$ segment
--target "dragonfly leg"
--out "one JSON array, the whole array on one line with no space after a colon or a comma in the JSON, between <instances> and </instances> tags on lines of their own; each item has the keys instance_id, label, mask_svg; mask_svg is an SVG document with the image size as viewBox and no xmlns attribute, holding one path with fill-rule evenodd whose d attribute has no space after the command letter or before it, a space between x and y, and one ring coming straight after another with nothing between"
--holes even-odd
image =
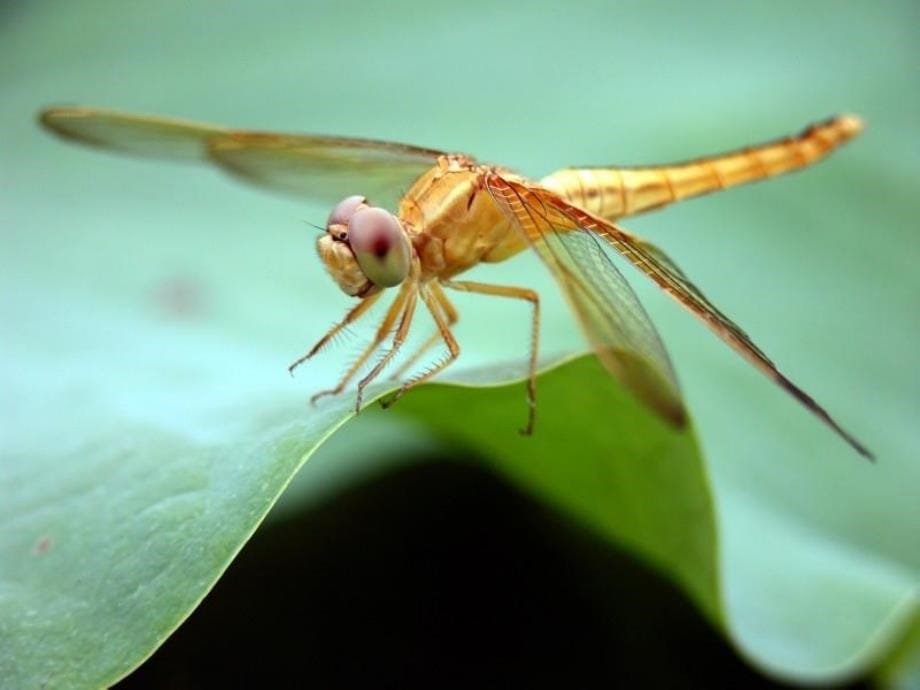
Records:
<instances>
[{"instance_id":1,"label":"dragonfly leg","mask_svg":"<svg viewBox=\"0 0 920 690\"><path fill-rule=\"evenodd\" d=\"M397 353L403 344L409 331L417 303L418 289L417 284L413 282L405 300L405 304L391 347L384 354L371 370L357 385L356 413L360 411L364 390L381 372ZM410 285L409 280L404 285Z\"/></svg>"},{"instance_id":2,"label":"dragonfly leg","mask_svg":"<svg viewBox=\"0 0 920 690\"><path fill-rule=\"evenodd\" d=\"M292 376L295 369L316 354L322 349L348 325L356 321L374 305L382 293L382 291L378 290L367 295L356 305L349 310L341 321L337 323L324 335L319 339L309 351L299 358L288 367L288 371Z\"/></svg>"},{"instance_id":3,"label":"dragonfly leg","mask_svg":"<svg viewBox=\"0 0 920 690\"><path fill-rule=\"evenodd\" d=\"M378 328L375 336L372 342L362 353L348 369L334 388L320 391L311 397L310 401L313 405L322 397L340 394L372 354L376 351L386 338L400 314L403 310L410 295L410 287L407 281L403 286L390 306ZM411 290L416 290L413 285Z\"/></svg>"},{"instance_id":4,"label":"dragonfly leg","mask_svg":"<svg viewBox=\"0 0 920 690\"><path fill-rule=\"evenodd\" d=\"M436 307L440 307L440 312L449 327L455 324L459 317L457 310L447 297L440 285L437 281L431 281L428 286L436 302ZM403 374L421 358L423 354L443 338L440 328L437 328L433 334L399 367L395 373L390 376L390 380L396 380L401 378Z\"/></svg>"},{"instance_id":5,"label":"dragonfly leg","mask_svg":"<svg viewBox=\"0 0 920 690\"><path fill-rule=\"evenodd\" d=\"M446 303L454 313L453 321L456 322L456 312L438 285L437 289L422 290L422 298L436 324L438 331L435 335L441 338L448 348L448 353L429 368L403 383L394 396L389 399L384 403L384 407L388 407L394 403L410 389L428 380L444 369L460 356L460 348L450 329L450 319L440 312ZM430 283L428 287L434 287L437 283ZM423 347L427 350L427 343Z\"/></svg>"},{"instance_id":6,"label":"dragonfly leg","mask_svg":"<svg viewBox=\"0 0 920 690\"><path fill-rule=\"evenodd\" d=\"M460 291L495 296L522 299L530 302L533 307L533 314L528 372L527 395L529 410L527 426L521 430L521 434L528 435L533 433L536 409L536 377L540 321L540 313L539 296L535 291L524 288L494 285L468 281L448 281L443 283L446 287Z\"/></svg>"}]
</instances>

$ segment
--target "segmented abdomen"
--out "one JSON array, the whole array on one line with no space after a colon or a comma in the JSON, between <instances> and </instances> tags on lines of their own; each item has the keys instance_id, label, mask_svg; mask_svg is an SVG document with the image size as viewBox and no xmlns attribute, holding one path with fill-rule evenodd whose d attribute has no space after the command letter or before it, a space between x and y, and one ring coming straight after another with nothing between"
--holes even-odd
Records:
<instances>
[{"instance_id":1,"label":"segmented abdomen","mask_svg":"<svg viewBox=\"0 0 920 690\"><path fill-rule=\"evenodd\" d=\"M798 135L719 155L671 165L642 167L573 168L560 170L540 180L542 185L589 212L611 220L653 209L673 202L800 169L820 160L840 145L857 135L864 128L860 118L850 115L842 115L808 127Z\"/></svg>"}]
</instances>

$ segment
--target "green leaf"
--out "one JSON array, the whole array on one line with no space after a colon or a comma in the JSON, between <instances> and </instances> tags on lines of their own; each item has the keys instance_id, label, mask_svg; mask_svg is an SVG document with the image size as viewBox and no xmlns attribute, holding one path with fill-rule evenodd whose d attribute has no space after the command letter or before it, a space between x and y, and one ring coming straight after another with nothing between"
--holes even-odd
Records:
<instances>
[{"instance_id":1,"label":"green leaf","mask_svg":"<svg viewBox=\"0 0 920 690\"><path fill-rule=\"evenodd\" d=\"M0 562L4 563L0 668L15 688L36 685L91 687L115 682L151 653L200 601L269 510L297 470L329 432L350 416L350 400L343 399L308 415L300 405L260 406L257 416L246 410L223 418L219 433L158 429L151 419L54 453L22 453L14 456L0 519ZM406 414L418 414L446 430L456 408L477 410L467 418L487 449L518 480L612 538L620 540L674 575L715 617L714 526L708 490L692 436L671 431L641 409L609 381L595 385L603 370L591 358L575 361L543 377L547 403L541 410L541 436L519 439L515 424L523 411L519 384L493 390L433 386L403 400ZM615 426L598 429L590 414L572 414L594 405L624 409ZM583 437L579 456L560 462L566 432Z\"/></svg>"},{"instance_id":2,"label":"green leaf","mask_svg":"<svg viewBox=\"0 0 920 690\"><path fill-rule=\"evenodd\" d=\"M876 452L879 464L864 464L813 419L649 286L628 273L673 356L705 456L704 474L693 480L690 438L665 436L612 391L585 390L592 363L577 361L542 377L537 437L515 438L525 412L521 387L469 391L431 387L407 396L390 415L366 414L333 437L286 494L289 507L387 462L408 462L414 448L437 442L423 430L430 427L480 450L500 473L651 561L674 579L757 667L794 682L831 682L867 672L917 618L920 575L917 344L916 151L920 151L914 3L867 4L843 13L824 3L756 6L578 3L562 22L554 4L534 4L523 23L517 7L472 2L420 13L410 2L389 6L400 31L380 31L381 17L340 4L325 13L269 2L217 15L170 0L127 7L97 0L65 7L35 3L6 10L0 26L0 69L4 71L0 284L3 356L0 360L0 678L76 686L114 678L149 653L216 577L310 447L348 414L349 399L312 412L303 400L330 382L360 342L350 341L289 381L283 367L344 311L345 302L318 268L305 221L320 222L327 212L258 196L198 170L94 156L43 137L30 121L37 107L51 102L78 101L253 127L371 136L467 151L538 175L568 163L665 162L783 135L835 111L852 110L868 120L866 135L814 170L682 205L628 224L661 245L778 363ZM519 355L526 341L526 314L513 305L469 301L458 329L466 375ZM515 263L477 269L479 279L536 287L549 301L554 289L539 267ZM563 304L544 309L545 352L569 352L580 344ZM684 520L712 485L717 548ZM638 473L624 451L647 441L666 449ZM697 486L696 500L662 500L675 481ZM365 50L342 51L342 26L374 43ZM497 43L503 55L519 57L512 80L494 62ZM579 474L600 467L616 475L610 486ZM622 436L621 415L640 433ZM393 427L409 415L424 426ZM459 34L469 50L451 51ZM569 423L553 427L559 410ZM686 31L662 31L677 21Z\"/></svg>"},{"instance_id":3,"label":"green leaf","mask_svg":"<svg viewBox=\"0 0 920 690\"><path fill-rule=\"evenodd\" d=\"M898 643L892 652L878 670L876 676L879 686L891 690L912 690L920 686L920 619L915 618L914 622L902 639Z\"/></svg>"},{"instance_id":4,"label":"green leaf","mask_svg":"<svg viewBox=\"0 0 920 690\"><path fill-rule=\"evenodd\" d=\"M582 357L542 375L539 382L538 428L532 438L515 433L525 417L522 385L458 391L448 386L428 386L401 400L395 409L419 419L446 438L469 445L510 480L549 502L611 540L626 546L673 577L715 623L722 618L717 589L715 520L708 478L691 430L677 432L645 409L629 393L613 383L595 357Z\"/></svg>"},{"instance_id":5,"label":"green leaf","mask_svg":"<svg viewBox=\"0 0 920 690\"><path fill-rule=\"evenodd\" d=\"M240 434L222 434L220 438L158 427L153 419L124 425L116 432L51 453L26 452L7 457L0 523L0 560L3 564L0 605L0 666L6 687L102 687L122 677L159 646L198 603L253 532L304 458L344 415L343 403L304 424L261 409L256 432L240 421Z\"/></svg>"}]
</instances>

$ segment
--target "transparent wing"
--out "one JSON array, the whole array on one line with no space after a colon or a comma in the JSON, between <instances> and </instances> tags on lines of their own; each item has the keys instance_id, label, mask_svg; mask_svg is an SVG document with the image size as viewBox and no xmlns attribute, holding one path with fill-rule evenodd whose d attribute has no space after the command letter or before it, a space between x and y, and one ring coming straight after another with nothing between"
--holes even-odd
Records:
<instances>
[{"instance_id":1,"label":"transparent wing","mask_svg":"<svg viewBox=\"0 0 920 690\"><path fill-rule=\"evenodd\" d=\"M836 422L822 406L780 372L772 361L755 345L747 334L713 305L660 248L638 238L614 224L592 215L568 203L550 191L520 182L502 180L508 189L517 197L529 216L540 216L543 222L531 223L544 238L551 232L559 237L578 236L586 232L607 242L623 256L701 320L729 345L801 403L845 440L864 457L873 458L870 451ZM561 239L551 239L548 243L567 243Z\"/></svg>"},{"instance_id":2,"label":"transparent wing","mask_svg":"<svg viewBox=\"0 0 920 690\"><path fill-rule=\"evenodd\" d=\"M681 396L671 364L656 330L627 282L602 249L594 235L577 227L565 213L543 201L535 188L512 182L498 174L487 177L488 190L498 205L521 229L557 281L600 360L609 371L643 402L675 426L684 426L686 418Z\"/></svg>"},{"instance_id":3,"label":"transparent wing","mask_svg":"<svg viewBox=\"0 0 920 690\"><path fill-rule=\"evenodd\" d=\"M309 198L333 204L350 195L362 193L376 205L394 208L413 182L435 164L440 152L394 143L355 139L298 135L282 135L236 132L211 140L209 147L209 156L225 169L247 182L304 198Z\"/></svg>"},{"instance_id":4,"label":"transparent wing","mask_svg":"<svg viewBox=\"0 0 920 690\"><path fill-rule=\"evenodd\" d=\"M208 160L207 143L212 137L226 135L231 131L219 126L151 116L125 113L81 107L56 107L43 110L39 115L39 121L46 128L60 137L81 144L125 153L137 156L174 160Z\"/></svg>"},{"instance_id":5,"label":"transparent wing","mask_svg":"<svg viewBox=\"0 0 920 690\"><path fill-rule=\"evenodd\" d=\"M210 162L252 184L301 198L332 204L351 194L364 194L376 204L395 206L403 192L436 161L441 151L388 142L335 137L250 132L194 122L81 107L60 107L44 110L39 117L41 124L57 135L77 143L139 156L175 160Z\"/></svg>"}]
</instances>

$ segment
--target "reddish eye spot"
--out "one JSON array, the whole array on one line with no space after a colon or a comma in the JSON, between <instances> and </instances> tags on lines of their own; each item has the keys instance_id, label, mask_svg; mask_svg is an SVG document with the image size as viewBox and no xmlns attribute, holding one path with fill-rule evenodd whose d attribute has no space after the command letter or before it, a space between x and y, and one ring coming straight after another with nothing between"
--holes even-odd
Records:
<instances>
[{"instance_id":1,"label":"reddish eye spot","mask_svg":"<svg viewBox=\"0 0 920 690\"><path fill-rule=\"evenodd\" d=\"M381 258L388 252L401 234L401 230L395 217L384 209L373 207L361 209L354 214L348 227L349 244L356 253L366 253Z\"/></svg>"},{"instance_id":2,"label":"reddish eye spot","mask_svg":"<svg viewBox=\"0 0 920 690\"><path fill-rule=\"evenodd\" d=\"M383 235L375 237L372 244L371 250L376 257L380 259L384 258L389 251L391 246L391 243L389 238Z\"/></svg>"},{"instance_id":3,"label":"reddish eye spot","mask_svg":"<svg viewBox=\"0 0 920 690\"><path fill-rule=\"evenodd\" d=\"M388 287L401 283L408 273L410 262L410 251L408 239L395 216L382 208L372 207L363 207L354 212L348 227L348 242L360 267L370 281L381 287Z\"/></svg>"}]
</instances>

